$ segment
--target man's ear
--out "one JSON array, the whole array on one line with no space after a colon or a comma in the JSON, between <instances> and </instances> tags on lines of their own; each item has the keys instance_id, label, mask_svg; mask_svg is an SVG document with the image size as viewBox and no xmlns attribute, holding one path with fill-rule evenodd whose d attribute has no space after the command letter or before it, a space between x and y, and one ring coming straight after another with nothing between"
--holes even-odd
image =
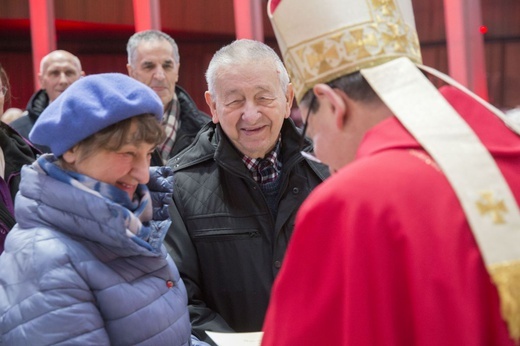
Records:
<instances>
[{"instance_id":1,"label":"man's ear","mask_svg":"<svg viewBox=\"0 0 520 346\"><path fill-rule=\"evenodd\" d=\"M45 88L43 79L43 75L40 71L38 74L38 78L41 90L42 89L44 89Z\"/></svg>"},{"instance_id":2,"label":"man's ear","mask_svg":"<svg viewBox=\"0 0 520 346\"><path fill-rule=\"evenodd\" d=\"M131 65L132 64L127 63L126 66L128 74L131 77L133 77L133 69Z\"/></svg>"},{"instance_id":3,"label":"man's ear","mask_svg":"<svg viewBox=\"0 0 520 346\"><path fill-rule=\"evenodd\" d=\"M218 115L216 109L216 102L214 101L213 100L211 95L209 91L205 91L204 95L206 102L210 109L212 115L212 119L213 123L217 124L219 122Z\"/></svg>"},{"instance_id":4,"label":"man's ear","mask_svg":"<svg viewBox=\"0 0 520 346\"><path fill-rule=\"evenodd\" d=\"M320 103L320 107L324 106L328 107L328 111L332 113L335 118L337 127L342 130L347 120L348 101L345 94L340 90L331 88L328 84L318 84L314 86L313 90Z\"/></svg>"},{"instance_id":5,"label":"man's ear","mask_svg":"<svg viewBox=\"0 0 520 346\"><path fill-rule=\"evenodd\" d=\"M179 78L180 62L179 62L175 64L176 76L175 83L178 83Z\"/></svg>"},{"instance_id":6,"label":"man's ear","mask_svg":"<svg viewBox=\"0 0 520 346\"><path fill-rule=\"evenodd\" d=\"M293 87L291 83L289 83L285 94L286 100L286 113L285 118L287 118L290 116L293 102L294 100L294 91Z\"/></svg>"}]
</instances>

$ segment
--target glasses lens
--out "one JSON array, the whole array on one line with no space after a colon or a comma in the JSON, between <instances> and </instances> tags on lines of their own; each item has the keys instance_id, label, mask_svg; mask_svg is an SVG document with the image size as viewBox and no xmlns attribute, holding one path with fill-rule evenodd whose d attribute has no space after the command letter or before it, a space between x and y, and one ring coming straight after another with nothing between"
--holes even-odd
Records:
<instances>
[{"instance_id":1,"label":"glasses lens","mask_svg":"<svg viewBox=\"0 0 520 346\"><path fill-rule=\"evenodd\" d=\"M301 150L303 148L306 135L307 126L308 122L306 121L303 126L303 127L299 141L299 146ZM307 118L308 118L309 114L307 114Z\"/></svg>"},{"instance_id":2,"label":"glasses lens","mask_svg":"<svg viewBox=\"0 0 520 346\"><path fill-rule=\"evenodd\" d=\"M1 91L2 96L5 96L7 92L7 88L6 86L2 86Z\"/></svg>"},{"instance_id":3,"label":"glasses lens","mask_svg":"<svg viewBox=\"0 0 520 346\"><path fill-rule=\"evenodd\" d=\"M313 93L307 112L300 139L300 144L299 142L300 148L301 149L303 149L305 139L308 125L309 116L311 115L311 111L313 107L315 102L316 97Z\"/></svg>"}]
</instances>

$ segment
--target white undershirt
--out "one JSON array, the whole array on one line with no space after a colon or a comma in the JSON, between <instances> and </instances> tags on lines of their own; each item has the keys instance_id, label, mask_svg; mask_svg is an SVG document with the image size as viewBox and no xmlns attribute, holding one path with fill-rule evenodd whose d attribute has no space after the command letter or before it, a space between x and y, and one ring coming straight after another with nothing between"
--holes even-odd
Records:
<instances>
[{"instance_id":1,"label":"white undershirt","mask_svg":"<svg viewBox=\"0 0 520 346\"><path fill-rule=\"evenodd\" d=\"M4 179L5 173L5 160L3 151L1 147L0 148L0 175L2 179Z\"/></svg>"}]
</instances>

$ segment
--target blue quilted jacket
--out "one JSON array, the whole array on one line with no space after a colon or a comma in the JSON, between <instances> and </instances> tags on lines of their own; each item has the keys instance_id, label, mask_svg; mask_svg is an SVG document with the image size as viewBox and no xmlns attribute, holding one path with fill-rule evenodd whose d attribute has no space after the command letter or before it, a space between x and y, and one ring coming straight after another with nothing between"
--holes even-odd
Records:
<instances>
[{"instance_id":1,"label":"blue quilted jacket","mask_svg":"<svg viewBox=\"0 0 520 346\"><path fill-rule=\"evenodd\" d=\"M190 328L185 287L174 264L163 248L159 255L139 246L127 237L119 205L63 183L26 166L22 171L22 182L17 196L15 213L18 223L8 235L4 252L0 257L0 345L190 345Z\"/></svg>"}]
</instances>

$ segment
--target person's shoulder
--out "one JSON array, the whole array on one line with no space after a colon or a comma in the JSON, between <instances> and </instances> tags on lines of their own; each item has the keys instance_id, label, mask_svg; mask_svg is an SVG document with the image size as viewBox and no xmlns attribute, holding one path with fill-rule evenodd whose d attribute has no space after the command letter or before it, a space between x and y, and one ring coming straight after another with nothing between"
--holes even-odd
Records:
<instances>
[{"instance_id":1,"label":"person's shoulder","mask_svg":"<svg viewBox=\"0 0 520 346\"><path fill-rule=\"evenodd\" d=\"M1 117L2 122L4 122L8 124L13 122L18 119L23 115L23 110L13 107L12 108L8 108Z\"/></svg>"},{"instance_id":2,"label":"person's shoulder","mask_svg":"<svg viewBox=\"0 0 520 346\"><path fill-rule=\"evenodd\" d=\"M417 182L421 182L421 178L426 173L433 170L435 174L439 174L433 167L426 164L427 157L422 158L419 154L415 155L411 150L390 150L378 153L374 155L355 160L330 176L326 181L330 185L331 193L338 189L343 193L347 193L362 198L366 197L371 198L375 195L384 195L392 192L398 190L404 191L408 189L414 189Z\"/></svg>"},{"instance_id":3,"label":"person's shoulder","mask_svg":"<svg viewBox=\"0 0 520 346\"><path fill-rule=\"evenodd\" d=\"M96 259L91 252L86 256L82 256L89 251L80 245L78 241L56 230L40 226L33 228L21 229L16 226L8 235L4 252L0 258L0 275L4 283L11 285L15 284L20 286L18 292L26 292L21 294L28 296L32 292L57 288L61 289L65 287L81 287L83 281L78 274L83 263L89 263Z\"/></svg>"},{"instance_id":4,"label":"person's shoulder","mask_svg":"<svg viewBox=\"0 0 520 346\"><path fill-rule=\"evenodd\" d=\"M177 171L200 164L213 158L216 148L212 140L212 139L215 134L215 127L213 123L208 123L200 130L192 143L187 147L169 160L167 164L174 172Z\"/></svg>"},{"instance_id":5,"label":"person's shoulder","mask_svg":"<svg viewBox=\"0 0 520 346\"><path fill-rule=\"evenodd\" d=\"M175 86L175 92L181 108L181 118L185 122L190 122L191 126L199 129L211 121L211 116L199 109L194 101L185 89L178 85Z\"/></svg>"},{"instance_id":6,"label":"person's shoulder","mask_svg":"<svg viewBox=\"0 0 520 346\"><path fill-rule=\"evenodd\" d=\"M207 124L208 123L212 122L212 119L210 115L204 112L199 109L197 109L196 116L194 116L194 120L197 124L197 127L201 128Z\"/></svg>"},{"instance_id":7,"label":"person's shoulder","mask_svg":"<svg viewBox=\"0 0 520 346\"><path fill-rule=\"evenodd\" d=\"M4 123L0 121L0 135L5 137L0 139L5 156L11 156L12 161L10 162L18 169L19 165L29 163L33 161L37 156L40 153L38 149L35 148L33 144L29 142L27 138L24 137L9 124ZM6 147L10 147L10 149L6 154L4 144Z\"/></svg>"},{"instance_id":8,"label":"person's shoulder","mask_svg":"<svg viewBox=\"0 0 520 346\"><path fill-rule=\"evenodd\" d=\"M176 84L175 89L175 93L182 109L186 109L187 108L189 112L193 112L198 111L196 104L192 98L186 90L182 87Z\"/></svg>"},{"instance_id":9,"label":"person's shoulder","mask_svg":"<svg viewBox=\"0 0 520 346\"><path fill-rule=\"evenodd\" d=\"M62 252L66 252L65 248L72 239L65 234L59 231L54 229L41 226L37 226L30 229L17 229L16 233L20 234L24 234L33 245L39 250L49 254L50 255L54 254L58 254Z\"/></svg>"},{"instance_id":10,"label":"person's shoulder","mask_svg":"<svg viewBox=\"0 0 520 346\"><path fill-rule=\"evenodd\" d=\"M390 150L356 160L339 170L315 188L309 197L310 201L304 211L310 206L314 210L332 210L355 211L359 216L375 218L382 215L387 215L390 210L400 210L404 207L416 210L424 207L432 198L436 194L440 194L444 197L449 198L446 187L447 185L443 174L425 154L408 150Z\"/></svg>"},{"instance_id":11,"label":"person's shoulder","mask_svg":"<svg viewBox=\"0 0 520 346\"><path fill-rule=\"evenodd\" d=\"M318 175L321 180L325 180L326 179L330 176L330 172L329 167L321 163L312 161L307 159L305 159L305 160L310 168Z\"/></svg>"},{"instance_id":12,"label":"person's shoulder","mask_svg":"<svg viewBox=\"0 0 520 346\"><path fill-rule=\"evenodd\" d=\"M71 244L76 242L66 235L56 230L40 226L29 228L22 228L17 224L7 236L5 247L5 253L17 256L15 257L23 256L24 262L32 267L44 268L45 267L57 267L61 266L65 263L70 261L71 255Z\"/></svg>"},{"instance_id":13,"label":"person's shoulder","mask_svg":"<svg viewBox=\"0 0 520 346\"><path fill-rule=\"evenodd\" d=\"M10 123L9 124L10 127L14 129L21 134L21 130L31 126L32 125L29 118L27 110L23 111L23 112L20 117Z\"/></svg>"}]
</instances>

